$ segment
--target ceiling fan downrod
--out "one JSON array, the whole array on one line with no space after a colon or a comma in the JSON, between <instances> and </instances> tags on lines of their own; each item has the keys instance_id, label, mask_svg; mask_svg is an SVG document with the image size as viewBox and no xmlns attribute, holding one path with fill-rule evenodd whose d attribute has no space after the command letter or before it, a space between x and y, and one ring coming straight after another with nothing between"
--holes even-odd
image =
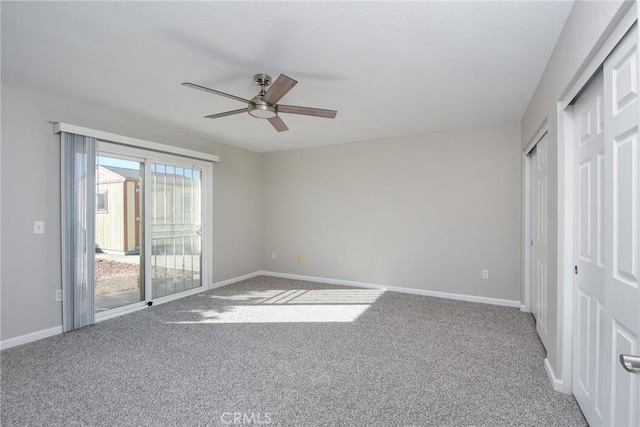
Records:
<instances>
[{"instance_id":1,"label":"ceiling fan downrod","mask_svg":"<svg viewBox=\"0 0 640 427\"><path fill-rule=\"evenodd\" d=\"M272 80L272 78L268 75L263 73L259 73L254 75L254 81L257 85L261 86L261 91L262 93L266 92L265 88L271 84Z\"/></svg>"}]
</instances>

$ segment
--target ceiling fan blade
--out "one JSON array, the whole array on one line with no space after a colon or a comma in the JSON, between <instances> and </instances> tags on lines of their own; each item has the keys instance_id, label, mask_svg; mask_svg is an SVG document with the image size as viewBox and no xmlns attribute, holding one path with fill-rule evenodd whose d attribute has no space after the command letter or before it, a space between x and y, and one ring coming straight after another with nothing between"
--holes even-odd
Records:
<instances>
[{"instance_id":1,"label":"ceiling fan blade","mask_svg":"<svg viewBox=\"0 0 640 427\"><path fill-rule=\"evenodd\" d=\"M268 119L268 120L275 129L279 132L285 131L289 130L285 123L284 123L280 117L276 116L275 117Z\"/></svg>"},{"instance_id":2,"label":"ceiling fan blade","mask_svg":"<svg viewBox=\"0 0 640 427\"><path fill-rule=\"evenodd\" d=\"M285 113L306 115L310 116L328 118L336 118L337 110L331 110L305 107L285 105L278 105L276 110L280 113Z\"/></svg>"},{"instance_id":3,"label":"ceiling fan blade","mask_svg":"<svg viewBox=\"0 0 640 427\"><path fill-rule=\"evenodd\" d=\"M205 116L204 118L209 118L211 119L223 117L237 114L244 113L248 112L248 108L242 108L244 109L233 110L221 113L214 114Z\"/></svg>"},{"instance_id":4,"label":"ceiling fan blade","mask_svg":"<svg viewBox=\"0 0 640 427\"><path fill-rule=\"evenodd\" d=\"M267 91L262 98L263 101L271 104L275 104L295 86L298 82L290 77L280 74L280 75Z\"/></svg>"},{"instance_id":5,"label":"ceiling fan blade","mask_svg":"<svg viewBox=\"0 0 640 427\"><path fill-rule=\"evenodd\" d=\"M200 90L218 95L239 101L248 104L250 103L250 101L243 98L239 97L229 94L212 89L206 87L191 83L187 82L185 82L181 85L188 87Z\"/></svg>"}]
</instances>

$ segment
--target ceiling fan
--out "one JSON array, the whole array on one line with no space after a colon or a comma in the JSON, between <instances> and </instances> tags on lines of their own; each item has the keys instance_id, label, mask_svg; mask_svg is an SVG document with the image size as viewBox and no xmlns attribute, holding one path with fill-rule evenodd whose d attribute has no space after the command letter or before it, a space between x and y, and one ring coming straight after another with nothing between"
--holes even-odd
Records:
<instances>
[{"instance_id":1,"label":"ceiling fan","mask_svg":"<svg viewBox=\"0 0 640 427\"><path fill-rule=\"evenodd\" d=\"M335 118L337 111L324 109L277 104L279 100L287 94L298 82L290 77L281 74L267 90L266 88L270 85L272 80L270 76L266 74L255 74L254 79L255 83L261 87L259 94L249 100L219 91L195 84L187 82L182 83L183 86L189 87L222 96L248 104L247 108L238 109L206 116L204 117L213 119L248 112L251 116L263 119L267 119L270 123L278 132L286 131L289 129L279 116L279 113L283 113L298 114L317 117L330 118Z\"/></svg>"}]
</instances>

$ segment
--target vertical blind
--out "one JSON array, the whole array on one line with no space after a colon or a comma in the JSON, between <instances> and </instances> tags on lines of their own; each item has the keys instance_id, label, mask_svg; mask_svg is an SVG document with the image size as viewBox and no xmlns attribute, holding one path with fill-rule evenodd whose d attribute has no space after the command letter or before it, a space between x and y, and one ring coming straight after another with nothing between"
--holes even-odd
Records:
<instances>
[{"instance_id":1,"label":"vertical blind","mask_svg":"<svg viewBox=\"0 0 640 427\"><path fill-rule=\"evenodd\" d=\"M94 264L95 242L94 230L95 216L95 153L96 139L65 132L61 132L61 156L62 260L63 316L63 328L65 332L95 323L94 306Z\"/></svg>"}]
</instances>

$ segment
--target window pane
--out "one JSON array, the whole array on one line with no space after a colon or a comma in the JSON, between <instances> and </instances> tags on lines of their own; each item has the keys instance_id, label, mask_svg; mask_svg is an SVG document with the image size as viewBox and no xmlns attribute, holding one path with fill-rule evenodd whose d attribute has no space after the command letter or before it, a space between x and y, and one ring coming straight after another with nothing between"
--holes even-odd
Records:
<instances>
[{"instance_id":1,"label":"window pane","mask_svg":"<svg viewBox=\"0 0 640 427\"><path fill-rule=\"evenodd\" d=\"M142 200L141 182L144 176L143 169L144 164L136 161L126 160L99 155L97 159L96 175L95 258L95 311L99 312L144 300L143 262L141 261L142 243L141 233L142 209L143 205Z\"/></svg>"}]
</instances>

